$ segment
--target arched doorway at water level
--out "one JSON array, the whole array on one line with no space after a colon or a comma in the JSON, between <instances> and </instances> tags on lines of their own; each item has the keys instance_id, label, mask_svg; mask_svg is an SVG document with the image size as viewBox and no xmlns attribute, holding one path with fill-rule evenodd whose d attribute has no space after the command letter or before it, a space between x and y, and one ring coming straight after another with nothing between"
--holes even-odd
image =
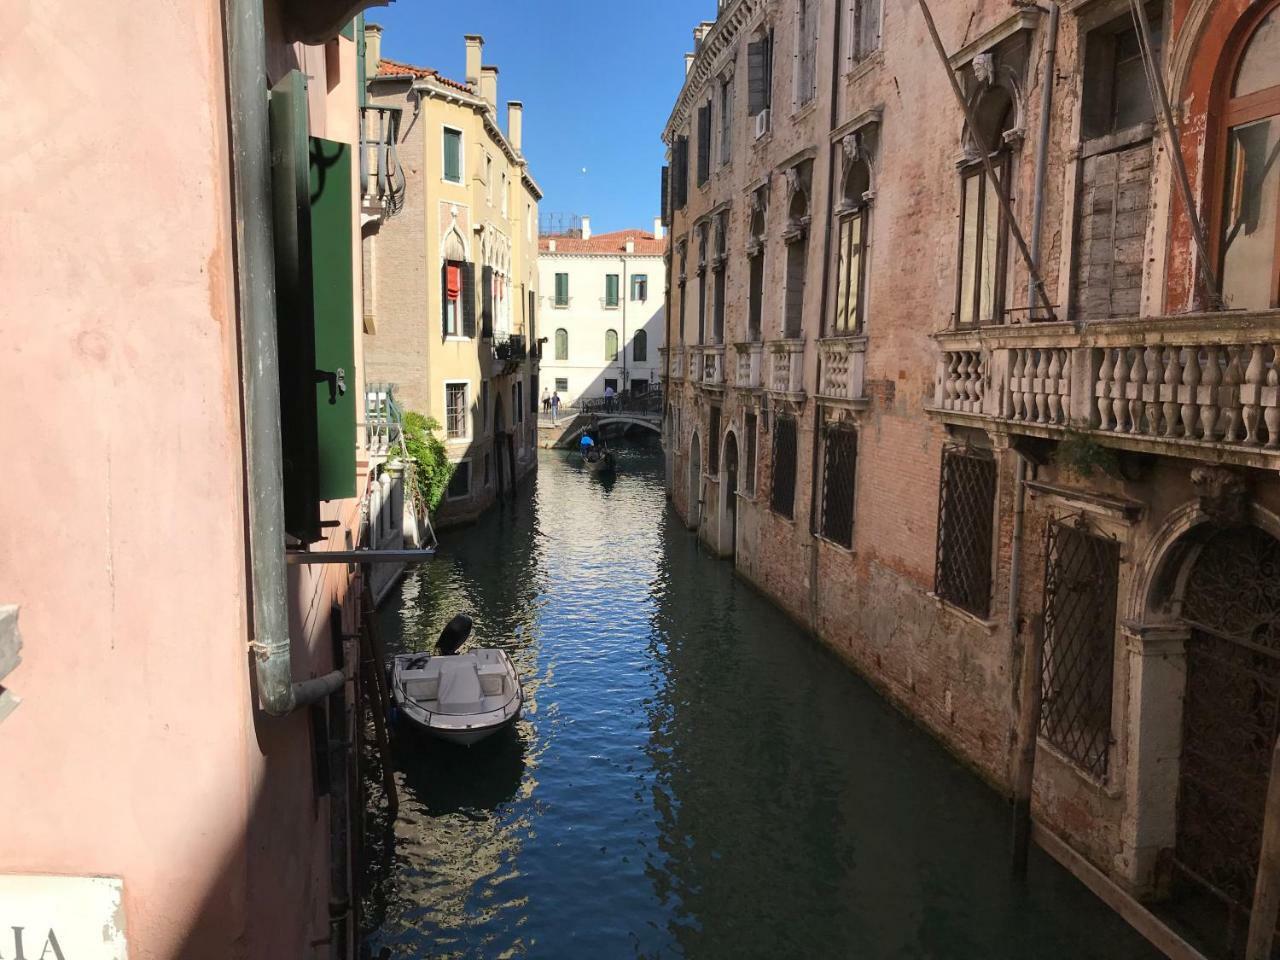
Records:
<instances>
[{"instance_id":1,"label":"arched doorway at water level","mask_svg":"<svg viewBox=\"0 0 1280 960\"><path fill-rule=\"evenodd\" d=\"M720 554L731 559L736 555L736 533L739 462L738 447L735 432L731 430L726 433L721 461L722 465L721 492L719 507Z\"/></svg>"},{"instance_id":2,"label":"arched doorway at water level","mask_svg":"<svg viewBox=\"0 0 1280 960\"><path fill-rule=\"evenodd\" d=\"M700 524L701 504L701 463L700 440L699 435L695 432L691 438L688 471L688 486L687 523L690 529L697 530Z\"/></svg>"}]
</instances>

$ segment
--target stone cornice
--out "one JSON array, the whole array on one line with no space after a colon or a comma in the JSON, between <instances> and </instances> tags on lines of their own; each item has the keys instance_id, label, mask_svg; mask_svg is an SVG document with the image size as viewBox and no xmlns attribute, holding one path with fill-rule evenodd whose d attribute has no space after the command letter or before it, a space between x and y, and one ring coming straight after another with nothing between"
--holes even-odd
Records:
<instances>
[{"instance_id":1,"label":"stone cornice","mask_svg":"<svg viewBox=\"0 0 1280 960\"><path fill-rule=\"evenodd\" d=\"M672 143L678 128L683 127L688 118L691 104L720 66L720 59L728 48L737 40L739 33L753 21L758 11L763 8L765 0L730 0L701 44L693 64L688 72L671 114L664 128L662 139L668 146Z\"/></svg>"}]
</instances>

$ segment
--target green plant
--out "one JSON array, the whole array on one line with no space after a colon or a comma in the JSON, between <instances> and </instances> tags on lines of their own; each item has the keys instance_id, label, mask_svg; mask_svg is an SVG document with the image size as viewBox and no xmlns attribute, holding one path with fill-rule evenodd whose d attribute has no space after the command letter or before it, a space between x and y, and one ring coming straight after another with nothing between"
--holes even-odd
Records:
<instances>
[{"instance_id":1,"label":"green plant","mask_svg":"<svg viewBox=\"0 0 1280 960\"><path fill-rule=\"evenodd\" d=\"M411 491L420 503L425 505L428 512L434 512L440 503L455 467L448 460L444 445L435 432L441 429L438 422L417 412L409 411L403 415L402 432L405 449L410 462L409 477Z\"/></svg>"},{"instance_id":2,"label":"green plant","mask_svg":"<svg viewBox=\"0 0 1280 960\"><path fill-rule=\"evenodd\" d=\"M1118 455L1113 449L1103 446L1087 434L1077 430L1067 429L1053 456L1054 462L1060 466L1068 467L1083 478L1091 477L1099 471L1109 476L1120 477L1120 465Z\"/></svg>"}]
</instances>

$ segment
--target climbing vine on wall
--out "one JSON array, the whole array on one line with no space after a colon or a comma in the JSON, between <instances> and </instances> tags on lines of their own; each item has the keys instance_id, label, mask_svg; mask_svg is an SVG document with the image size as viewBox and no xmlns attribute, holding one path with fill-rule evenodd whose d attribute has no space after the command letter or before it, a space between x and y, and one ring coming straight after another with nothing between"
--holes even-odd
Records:
<instances>
[{"instance_id":1,"label":"climbing vine on wall","mask_svg":"<svg viewBox=\"0 0 1280 960\"><path fill-rule=\"evenodd\" d=\"M445 447L436 432L442 428L438 422L417 412L410 411L405 413L402 424L404 445L411 464L410 475L410 490L420 504L424 504L429 512L434 512L438 506L451 477L454 468L447 458Z\"/></svg>"}]
</instances>

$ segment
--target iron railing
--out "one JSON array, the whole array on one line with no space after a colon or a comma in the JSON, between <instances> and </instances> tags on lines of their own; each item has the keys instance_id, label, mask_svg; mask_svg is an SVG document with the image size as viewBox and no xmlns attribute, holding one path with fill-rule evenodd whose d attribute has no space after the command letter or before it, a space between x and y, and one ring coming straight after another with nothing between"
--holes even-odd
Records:
<instances>
[{"instance_id":1,"label":"iron railing","mask_svg":"<svg viewBox=\"0 0 1280 960\"><path fill-rule=\"evenodd\" d=\"M1043 602L1045 647L1042 669L1042 696L1041 735L1098 780L1106 778L1111 737L1112 680L1120 545L1115 540L1090 533L1081 523L1050 522L1046 532L1045 584Z\"/></svg>"},{"instance_id":2,"label":"iron railing","mask_svg":"<svg viewBox=\"0 0 1280 960\"><path fill-rule=\"evenodd\" d=\"M523 363L528 357L529 353L527 344L523 335L513 335L494 341L493 346L494 354L498 360L511 363Z\"/></svg>"},{"instance_id":3,"label":"iron railing","mask_svg":"<svg viewBox=\"0 0 1280 960\"><path fill-rule=\"evenodd\" d=\"M797 467L797 424L795 418L790 416L777 416L773 429L773 444L771 492L771 510L789 519L793 518Z\"/></svg>"},{"instance_id":4,"label":"iron railing","mask_svg":"<svg viewBox=\"0 0 1280 960\"><path fill-rule=\"evenodd\" d=\"M935 580L935 592L937 596L984 619L989 615L992 578L992 557L996 463L989 451L960 447L948 447L942 457Z\"/></svg>"},{"instance_id":5,"label":"iron railing","mask_svg":"<svg viewBox=\"0 0 1280 960\"><path fill-rule=\"evenodd\" d=\"M402 434L403 412L395 397L396 384L391 383L371 383L366 386L364 427L365 431L365 448L371 455L385 456L398 446Z\"/></svg>"},{"instance_id":6,"label":"iron railing","mask_svg":"<svg viewBox=\"0 0 1280 960\"><path fill-rule=\"evenodd\" d=\"M857 432L851 426L839 425L828 428L825 439L823 483L822 522L821 530L823 538L846 548L851 548L854 517L854 498L857 452Z\"/></svg>"},{"instance_id":7,"label":"iron railing","mask_svg":"<svg viewBox=\"0 0 1280 960\"><path fill-rule=\"evenodd\" d=\"M403 206L406 187L405 176L396 151L401 113L400 108L369 105L361 108L361 146L359 159L361 193L367 203L381 204L387 217L395 216Z\"/></svg>"}]
</instances>

